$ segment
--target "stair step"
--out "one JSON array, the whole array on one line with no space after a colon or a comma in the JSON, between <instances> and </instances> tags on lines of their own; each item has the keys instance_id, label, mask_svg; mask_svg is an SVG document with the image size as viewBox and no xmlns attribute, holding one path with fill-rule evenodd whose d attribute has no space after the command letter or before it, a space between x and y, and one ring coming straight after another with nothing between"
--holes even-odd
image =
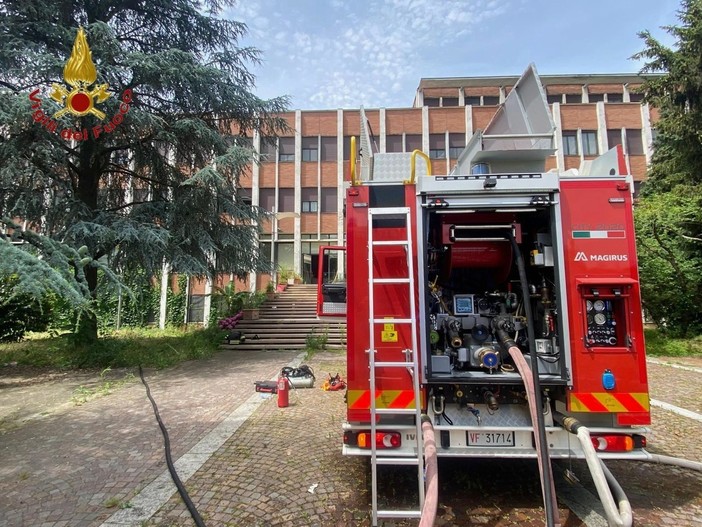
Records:
<instances>
[{"instance_id":1,"label":"stair step","mask_svg":"<svg viewBox=\"0 0 702 527\"><path fill-rule=\"evenodd\" d=\"M232 331L240 331L247 339L242 343L221 344L220 349L241 351L290 350L303 350L307 348L307 341L309 336L319 337L326 336L326 350L344 350L346 346L346 326L344 318L321 319L317 317L317 286L313 284L299 284L290 286L283 292L278 292L275 298L264 302L259 309L259 318L252 320L240 320Z\"/></svg>"}]
</instances>

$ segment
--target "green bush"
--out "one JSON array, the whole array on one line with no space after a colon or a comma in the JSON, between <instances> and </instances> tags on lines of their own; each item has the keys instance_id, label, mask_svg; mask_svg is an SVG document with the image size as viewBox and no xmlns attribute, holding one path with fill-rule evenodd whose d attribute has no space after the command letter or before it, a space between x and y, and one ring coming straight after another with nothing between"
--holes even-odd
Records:
<instances>
[{"instance_id":1,"label":"green bush","mask_svg":"<svg viewBox=\"0 0 702 527\"><path fill-rule=\"evenodd\" d=\"M0 322L0 341L17 341L22 339L28 331L44 331L48 326L51 316L51 305L47 299L39 301L26 294L13 295L13 282L15 278L10 276L0 277Z\"/></svg>"}]
</instances>

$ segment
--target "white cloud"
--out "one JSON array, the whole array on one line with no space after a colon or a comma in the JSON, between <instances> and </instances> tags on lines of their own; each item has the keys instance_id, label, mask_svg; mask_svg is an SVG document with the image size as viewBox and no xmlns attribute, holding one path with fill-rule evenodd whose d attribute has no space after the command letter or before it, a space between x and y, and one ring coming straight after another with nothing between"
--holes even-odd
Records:
<instances>
[{"instance_id":1,"label":"white cloud","mask_svg":"<svg viewBox=\"0 0 702 527\"><path fill-rule=\"evenodd\" d=\"M606 60L606 48L615 49L612 44L593 47L617 35L588 35L588 39L572 38L570 26L566 27L563 20L582 19L584 13L596 13L619 4L609 4L610 0L590 0L593 5L547 0L358 0L352 2L337 0L322 2L315 0L244 0L228 12L230 17L247 23L251 31L245 43L263 50L264 65L255 71L261 96L269 97L287 93L292 96L293 107L305 109L367 106L372 107L410 106L420 77L520 73L529 62L547 60L549 64L570 63L573 52L592 56L593 62ZM638 0L650 8L673 0ZM664 8L658 8L652 17L660 16ZM621 17L613 17L619 27L623 23ZM556 31L561 35L559 41L553 37ZM584 69L576 65L573 72Z\"/></svg>"}]
</instances>

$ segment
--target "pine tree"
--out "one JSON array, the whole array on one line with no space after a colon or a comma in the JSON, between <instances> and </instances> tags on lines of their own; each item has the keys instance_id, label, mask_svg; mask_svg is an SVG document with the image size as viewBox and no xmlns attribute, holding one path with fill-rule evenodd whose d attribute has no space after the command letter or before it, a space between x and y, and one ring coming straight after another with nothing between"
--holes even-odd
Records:
<instances>
[{"instance_id":1,"label":"pine tree","mask_svg":"<svg viewBox=\"0 0 702 527\"><path fill-rule=\"evenodd\" d=\"M99 268L116 279L110 269L140 268L152 274L167 260L175 272L212 276L220 270L240 276L270 264L256 251L257 226L263 214L239 194L239 180L255 158L248 136L255 130L270 138L286 128L278 114L287 108L286 97L263 100L254 95L254 79L247 66L260 60L258 50L238 44L246 32L245 24L221 18L222 10L235 2L214 0L62 0L9 0L2 3L0 23L0 222L12 236L0 237L0 276L19 274L18 289L36 296L51 288L86 308L96 293ZM83 333L88 338L97 338L95 316L84 316Z\"/></svg>"},{"instance_id":2,"label":"pine tree","mask_svg":"<svg viewBox=\"0 0 702 527\"><path fill-rule=\"evenodd\" d=\"M674 48L665 47L646 30L640 33L646 48L632 58L647 60L641 72L645 79L643 87L646 101L659 110L660 118L656 124L657 135L654 144L654 152L640 202L635 212L644 307L661 328L679 336L699 334L702 328L702 0L683 0L678 15L681 24L663 28L676 39Z\"/></svg>"},{"instance_id":3,"label":"pine tree","mask_svg":"<svg viewBox=\"0 0 702 527\"><path fill-rule=\"evenodd\" d=\"M639 33L645 44L644 49L631 58L647 61L640 72L645 79L643 87L645 100L660 110L660 118L656 125L657 133L653 158L648 176L646 192L665 191L679 183L696 185L702 182L702 0L683 0L678 14L680 25L663 27L675 40L675 48L669 48L662 44L647 31Z\"/></svg>"}]
</instances>

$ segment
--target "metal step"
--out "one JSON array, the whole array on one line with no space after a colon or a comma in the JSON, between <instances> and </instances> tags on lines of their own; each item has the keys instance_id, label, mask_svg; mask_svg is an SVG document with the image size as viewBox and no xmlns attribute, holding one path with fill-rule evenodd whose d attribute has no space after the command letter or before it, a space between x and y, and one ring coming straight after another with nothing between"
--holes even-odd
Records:
<instances>
[{"instance_id":1,"label":"metal step","mask_svg":"<svg viewBox=\"0 0 702 527\"><path fill-rule=\"evenodd\" d=\"M419 459L417 458L388 457L376 457L376 463L380 465L397 465L414 466L419 463Z\"/></svg>"},{"instance_id":2,"label":"metal step","mask_svg":"<svg viewBox=\"0 0 702 527\"><path fill-rule=\"evenodd\" d=\"M415 518L421 518L422 512L421 510L377 510L377 518L392 519Z\"/></svg>"}]
</instances>

